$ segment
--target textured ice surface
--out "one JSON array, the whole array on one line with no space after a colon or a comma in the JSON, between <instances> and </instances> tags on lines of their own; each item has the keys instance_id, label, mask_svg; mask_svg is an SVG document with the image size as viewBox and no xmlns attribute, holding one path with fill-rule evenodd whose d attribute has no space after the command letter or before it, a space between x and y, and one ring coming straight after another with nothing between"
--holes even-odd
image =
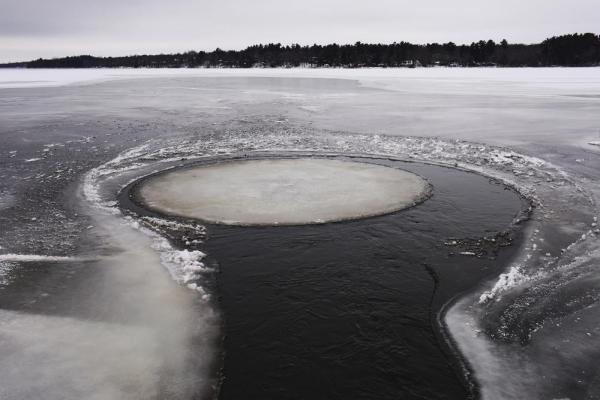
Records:
<instances>
[{"instance_id":1,"label":"textured ice surface","mask_svg":"<svg viewBox=\"0 0 600 400\"><path fill-rule=\"evenodd\" d=\"M414 205L427 195L429 186L423 178L403 170L364 163L322 159L281 159L228 162L175 171L149 178L141 187L140 194L145 204L155 210L172 214L227 224L295 224L318 223L351 219L388 213Z\"/></svg>"},{"instance_id":2,"label":"textured ice surface","mask_svg":"<svg viewBox=\"0 0 600 400\"><path fill-rule=\"evenodd\" d=\"M12 254L0 254L0 262L7 261L30 262L45 261L49 262L56 261L62 262L71 261L80 261L80 258L59 256L41 255L17 254Z\"/></svg>"}]
</instances>

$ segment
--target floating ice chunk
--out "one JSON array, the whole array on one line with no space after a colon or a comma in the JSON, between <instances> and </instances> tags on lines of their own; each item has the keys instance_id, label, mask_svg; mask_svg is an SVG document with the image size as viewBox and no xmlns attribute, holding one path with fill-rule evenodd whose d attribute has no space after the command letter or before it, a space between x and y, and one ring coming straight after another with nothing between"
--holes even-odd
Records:
<instances>
[{"instance_id":1,"label":"floating ice chunk","mask_svg":"<svg viewBox=\"0 0 600 400\"><path fill-rule=\"evenodd\" d=\"M166 220L164 219L153 217L145 216L141 219L152 224L160 226L178 230L185 229L195 231L195 232L205 234L206 228L199 224L186 223ZM191 242L194 243L199 241L195 240Z\"/></svg>"},{"instance_id":2,"label":"floating ice chunk","mask_svg":"<svg viewBox=\"0 0 600 400\"><path fill-rule=\"evenodd\" d=\"M395 168L365 163L313 158L295 159L255 160L223 163L173 171L150 178L140 186L139 192L145 204L153 209L186 217L227 224L248 225L284 225L320 223L360 218L393 212L412 206L428 198L431 186L422 178L415 174Z\"/></svg>"}]
</instances>

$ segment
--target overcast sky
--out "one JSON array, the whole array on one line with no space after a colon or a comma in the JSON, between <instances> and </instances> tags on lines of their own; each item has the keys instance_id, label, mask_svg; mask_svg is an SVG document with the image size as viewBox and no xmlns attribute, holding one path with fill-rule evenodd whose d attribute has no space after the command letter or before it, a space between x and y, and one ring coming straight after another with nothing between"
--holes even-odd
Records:
<instances>
[{"instance_id":1,"label":"overcast sky","mask_svg":"<svg viewBox=\"0 0 600 400\"><path fill-rule=\"evenodd\" d=\"M443 42L468 43L482 39L500 40L505 37L509 42L532 43L553 35L577 32L600 32L600 0L319 0L0 0L0 62L81 54L118 55L185 51L189 50L238 49L252 44L274 42L289 44L376 42L410 41L414 43Z\"/></svg>"}]
</instances>

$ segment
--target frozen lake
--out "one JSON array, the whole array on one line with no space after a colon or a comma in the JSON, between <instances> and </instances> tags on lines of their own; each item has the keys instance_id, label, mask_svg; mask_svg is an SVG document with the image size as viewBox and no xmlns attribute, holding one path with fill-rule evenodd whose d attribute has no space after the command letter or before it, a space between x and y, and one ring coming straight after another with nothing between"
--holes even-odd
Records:
<instances>
[{"instance_id":1,"label":"frozen lake","mask_svg":"<svg viewBox=\"0 0 600 400\"><path fill-rule=\"evenodd\" d=\"M177 109L186 117L186 111L213 111L221 115L240 110L229 106L237 103L249 105L268 101L274 116L280 111L288 118L308 120L318 127L358 133L447 137L518 146L562 144L589 147L587 143L600 140L600 130L596 113L600 87L600 68L481 68L379 69L253 69L247 70L225 69L161 69L3 70L0 77L0 88L61 87L66 91L70 85L78 85L83 96L99 83L106 82L106 88L116 88L122 80L141 87L150 79L163 82L150 93L152 85L134 93L137 105L131 96L116 99L112 108L123 107L123 113L150 107L160 110ZM93 106L93 102L79 102L73 112ZM46 114L60 112L41 100ZM160 97L151 97L160 92Z\"/></svg>"},{"instance_id":2,"label":"frozen lake","mask_svg":"<svg viewBox=\"0 0 600 400\"><path fill-rule=\"evenodd\" d=\"M514 255L457 300L441 320L432 317L432 326L445 322L456 349L462 354L481 397L488 399L596 398L600 395L600 372L596 365L600 347L598 210L600 143L600 69L432 69L301 70L0 70L0 343L13 343L0 346L0 397L37 398L42 391L49 398L76 398L93 391L100 398L136 398L127 388L136 387L141 398L187 398L197 393L214 394L217 339L222 316L213 302L215 268L204 257L206 228L190 221L167 221L124 215L116 208L117 191L139 178L190 161L264 152L291 152L374 155L426 162L473 171L515 187L536 205L522 241L514 246ZM455 251L466 260L451 257L443 263L457 267L463 263L484 263L474 248ZM220 234L221 240L246 241L234 231ZM117 371L105 367L118 362L125 366ZM55 351L71 343L72 352ZM365 247L360 259L368 260L369 248ZM39 331L51 332L47 338L37 337ZM395 256L382 248L374 253ZM183 326L173 336L171 326ZM91 373L98 378L92 383L86 377ZM252 248L247 256L259 260ZM376 229L364 237L377 237ZM22 370L12 367L19 360Z\"/></svg>"}]
</instances>

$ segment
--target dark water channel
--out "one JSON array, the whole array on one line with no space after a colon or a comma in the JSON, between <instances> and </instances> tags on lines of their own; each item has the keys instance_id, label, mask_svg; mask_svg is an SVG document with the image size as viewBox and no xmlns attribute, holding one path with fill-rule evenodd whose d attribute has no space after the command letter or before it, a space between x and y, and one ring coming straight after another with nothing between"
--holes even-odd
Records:
<instances>
[{"instance_id":1,"label":"dark water channel","mask_svg":"<svg viewBox=\"0 0 600 400\"><path fill-rule=\"evenodd\" d=\"M425 177L435 187L432 198L416 207L390 215L347 222L319 225L280 227L250 227L210 226L206 250L219 266L217 282L218 300L224 320L222 399L463 399L472 395L457 358L443 339L437 317L444 305L456 295L499 273L516 251L519 234L518 225L511 230L511 224L528 205L517 193L496 182L475 174L442 167L385 160L368 161L404 168Z\"/></svg>"}]
</instances>

